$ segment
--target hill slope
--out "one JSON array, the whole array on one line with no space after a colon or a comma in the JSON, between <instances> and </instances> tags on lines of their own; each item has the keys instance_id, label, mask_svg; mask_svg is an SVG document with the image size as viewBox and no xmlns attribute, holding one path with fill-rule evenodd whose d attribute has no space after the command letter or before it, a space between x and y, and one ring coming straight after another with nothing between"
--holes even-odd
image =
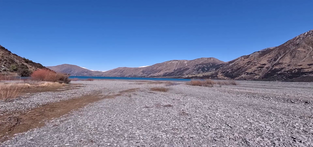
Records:
<instances>
[{"instance_id":1,"label":"hill slope","mask_svg":"<svg viewBox=\"0 0 313 147\"><path fill-rule=\"evenodd\" d=\"M227 79L252 80L268 80L291 81L313 81L313 29L296 37L279 46L273 48L269 48L253 53L249 55L242 56L225 64L219 69L215 72L208 73L199 77L202 77ZM198 77L196 76L188 76L191 77Z\"/></svg>"},{"instance_id":2,"label":"hill slope","mask_svg":"<svg viewBox=\"0 0 313 147\"><path fill-rule=\"evenodd\" d=\"M67 64L64 64L60 65L47 67L50 69L57 72L62 73L70 74L72 76L103 76L103 72L97 71L88 70L88 69L80 67L76 65Z\"/></svg>"},{"instance_id":3,"label":"hill slope","mask_svg":"<svg viewBox=\"0 0 313 147\"><path fill-rule=\"evenodd\" d=\"M150 66L139 68L134 68L122 67L111 70L104 72L103 76L118 77L180 77L191 74L197 74L210 71L215 71L220 65L224 63L224 62L214 58L198 58L200 59L190 60L174 60L156 64Z\"/></svg>"},{"instance_id":4,"label":"hill slope","mask_svg":"<svg viewBox=\"0 0 313 147\"><path fill-rule=\"evenodd\" d=\"M30 76L31 73L35 70L39 68L45 68L44 66L40 64L19 56L10 52L9 50L0 45L0 74L18 74L16 75L27 77L25 76Z\"/></svg>"}]
</instances>

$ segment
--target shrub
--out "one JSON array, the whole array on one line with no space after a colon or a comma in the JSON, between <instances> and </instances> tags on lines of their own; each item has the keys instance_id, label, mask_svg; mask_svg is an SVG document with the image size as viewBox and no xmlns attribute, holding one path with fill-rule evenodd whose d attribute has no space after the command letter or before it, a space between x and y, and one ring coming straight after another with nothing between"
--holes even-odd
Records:
<instances>
[{"instance_id":1,"label":"shrub","mask_svg":"<svg viewBox=\"0 0 313 147\"><path fill-rule=\"evenodd\" d=\"M217 84L215 82L209 79L201 81L199 80L193 80L189 82L187 82L187 85L198 86L213 87L214 84Z\"/></svg>"},{"instance_id":2,"label":"shrub","mask_svg":"<svg viewBox=\"0 0 313 147\"><path fill-rule=\"evenodd\" d=\"M208 79L206 80L193 80L189 82L185 83L188 85L194 86L198 86L213 87L215 85L237 85L237 84L234 80L228 81L215 81Z\"/></svg>"},{"instance_id":3,"label":"shrub","mask_svg":"<svg viewBox=\"0 0 313 147\"><path fill-rule=\"evenodd\" d=\"M87 78L89 79L86 79L86 81L93 81L95 80L91 78Z\"/></svg>"},{"instance_id":4,"label":"shrub","mask_svg":"<svg viewBox=\"0 0 313 147\"><path fill-rule=\"evenodd\" d=\"M46 69L39 69L35 71L34 71L31 76L31 77L33 80L44 81L58 82L63 83L68 83L66 84L70 83L70 81L69 76L65 74L57 73L53 71Z\"/></svg>"},{"instance_id":5,"label":"shrub","mask_svg":"<svg viewBox=\"0 0 313 147\"><path fill-rule=\"evenodd\" d=\"M13 72L17 71L18 69L16 65L14 64L13 63L10 67L10 71Z\"/></svg>"},{"instance_id":6,"label":"shrub","mask_svg":"<svg viewBox=\"0 0 313 147\"><path fill-rule=\"evenodd\" d=\"M153 91L166 92L170 89L162 87L161 87L154 87L149 90Z\"/></svg>"},{"instance_id":7,"label":"shrub","mask_svg":"<svg viewBox=\"0 0 313 147\"><path fill-rule=\"evenodd\" d=\"M31 72L27 66L23 64L17 67L17 73L22 77L27 77L31 76Z\"/></svg>"},{"instance_id":8,"label":"shrub","mask_svg":"<svg viewBox=\"0 0 313 147\"><path fill-rule=\"evenodd\" d=\"M76 78L73 78L69 80L73 81L78 81L80 79Z\"/></svg>"}]
</instances>

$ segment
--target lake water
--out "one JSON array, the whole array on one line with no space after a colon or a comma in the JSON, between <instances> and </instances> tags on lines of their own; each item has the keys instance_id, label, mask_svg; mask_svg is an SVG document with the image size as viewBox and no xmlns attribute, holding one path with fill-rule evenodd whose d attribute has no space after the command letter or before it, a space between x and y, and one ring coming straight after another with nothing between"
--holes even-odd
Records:
<instances>
[{"instance_id":1,"label":"lake water","mask_svg":"<svg viewBox=\"0 0 313 147\"><path fill-rule=\"evenodd\" d=\"M190 79L183 79L167 78L145 78L141 77L143 78L139 77L96 77L80 76L71 76L68 78L75 78L84 80L87 79L103 79L118 80L146 80L161 81L190 81Z\"/></svg>"}]
</instances>

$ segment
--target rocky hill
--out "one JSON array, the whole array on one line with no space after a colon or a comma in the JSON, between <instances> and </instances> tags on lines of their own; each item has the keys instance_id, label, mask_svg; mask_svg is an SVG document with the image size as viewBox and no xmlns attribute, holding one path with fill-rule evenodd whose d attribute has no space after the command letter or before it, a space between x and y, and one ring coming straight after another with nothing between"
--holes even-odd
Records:
<instances>
[{"instance_id":1,"label":"rocky hill","mask_svg":"<svg viewBox=\"0 0 313 147\"><path fill-rule=\"evenodd\" d=\"M103 76L116 77L181 77L187 75L194 74L198 74L210 71L214 71L220 67L224 62L214 58L198 58L200 59L190 60L174 60L156 64L150 66L144 67L134 68L122 67L111 70L104 72Z\"/></svg>"},{"instance_id":2,"label":"rocky hill","mask_svg":"<svg viewBox=\"0 0 313 147\"><path fill-rule=\"evenodd\" d=\"M11 52L7 49L0 45L0 74L16 74L16 75L25 77L30 76L31 73L35 70L39 68L45 68L44 66L38 63L36 63L30 60L19 56Z\"/></svg>"},{"instance_id":3,"label":"rocky hill","mask_svg":"<svg viewBox=\"0 0 313 147\"><path fill-rule=\"evenodd\" d=\"M201 75L199 74L195 76L187 76L190 77L215 78L224 79L253 80L268 80L291 81L313 81L313 29L296 37L292 39L277 47L269 48L253 53L249 55L242 56L236 59L226 63L217 70L213 72L209 72Z\"/></svg>"},{"instance_id":4,"label":"rocky hill","mask_svg":"<svg viewBox=\"0 0 313 147\"><path fill-rule=\"evenodd\" d=\"M64 73L68 74L72 76L103 76L103 72L99 71L94 71L81 67L80 67L76 65L67 64L64 64L60 65L47 67L52 70L60 73Z\"/></svg>"}]
</instances>

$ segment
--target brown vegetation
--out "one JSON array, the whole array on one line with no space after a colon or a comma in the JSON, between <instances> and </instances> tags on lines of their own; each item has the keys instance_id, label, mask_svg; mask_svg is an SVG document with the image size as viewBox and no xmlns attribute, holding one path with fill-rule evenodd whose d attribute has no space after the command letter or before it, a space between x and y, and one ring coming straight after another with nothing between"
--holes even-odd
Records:
<instances>
[{"instance_id":1,"label":"brown vegetation","mask_svg":"<svg viewBox=\"0 0 313 147\"><path fill-rule=\"evenodd\" d=\"M23 90L25 87L26 86L16 85L9 84L11 85L0 85L0 100L2 100L2 99L6 101L9 99L15 98L20 95L20 94Z\"/></svg>"},{"instance_id":2,"label":"brown vegetation","mask_svg":"<svg viewBox=\"0 0 313 147\"><path fill-rule=\"evenodd\" d=\"M74 81L78 81L80 79L76 78L72 78L69 80Z\"/></svg>"},{"instance_id":3,"label":"brown vegetation","mask_svg":"<svg viewBox=\"0 0 313 147\"><path fill-rule=\"evenodd\" d=\"M86 79L86 81L93 81L95 80L91 78L87 78L89 79Z\"/></svg>"},{"instance_id":4,"label":"brown vegetation","mask_svg":"<svg viewBox=\"0 0 313 147\"><path fill-rule=\"evenodd\" d=\"M16 76L9 74L10 75L5 75L0 73L0 81L5 80L15 80L18 78Z\"/></svg>"},{"instance_id":5,"label":"brown vegetation","mask_svg":"<svg viewBox=\"0 0 313 147\"><path fill-rule=\"evenodd\" d=\"M164 84L165 86L169 86L176 85L176 83L169 81L138 81L135 83L140 85L143 84Z\"/></svg>"},{"instance_id":6,"label":"brown vegetation","mask_svg":"<svg viewBox=\"0 0 313 147\"><path fill-rule=\"evenodd\" d=\"M159 87L154 87L149 89L152 91L165 92L166 92L170 89L169 88Z\"/></svg>"},{"instance_id":7,"label":"brown vegetation","mask_svg":"<svg viewBox=\"0 0 313 147\"><path fill-rule=\"evenodd\" d=\"M77 87L77 85L64 85L59 83L49 82L31 82L27 83L20 83L4 84L6 83L0 84L0 100L9 101L9 100L17 98L19 96L26 94L31 94L40 92L57 91L61 91L61 88L65 88L63 90L71 89Z\"/></svg>"},{"instance_id":8,"label":"brown vegetation","mask_svg":"<svg viewBox=\"0 0 313 147\"><path fill-rule=\"evenodd\" d=\"M53 71L46 69L39 69L35 71L31 74L31 77L33 80L42 81L58 82L63 83L68 83L66 84L70 83L70 81L69 76L65 74L57 73Z\"/></svg>"},{"instance_id":9,"label":"brown vegetation","mask_svg":"<svg viewBox=\"0 0 313 147\"><path fill-rule=\"evenodd\" d=\"M220 85L218 86L225 85L237 85L237 84L234 80L228 81L215 81L208 79L206 80L193 80L189 82L186 83L187 85L196 86L212 87L215 85Z\"/></svg>"}]
</instances>

